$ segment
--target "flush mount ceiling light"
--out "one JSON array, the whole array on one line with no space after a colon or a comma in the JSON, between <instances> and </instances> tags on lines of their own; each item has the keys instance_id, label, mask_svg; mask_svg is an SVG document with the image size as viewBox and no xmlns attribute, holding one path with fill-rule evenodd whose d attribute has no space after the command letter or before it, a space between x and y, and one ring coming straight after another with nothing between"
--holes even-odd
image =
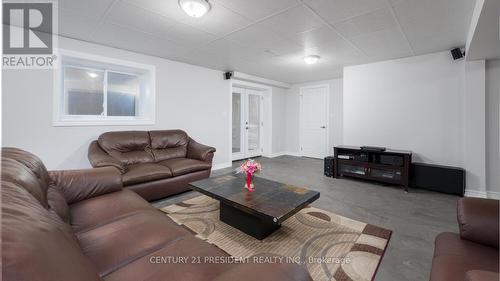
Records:
<instances>
[{"instance_id":1,"label":"flush mount ceiling light","mask_svg":"<svg viewBox=\"0 0 500 281\"><path fill-rule=\"evenodd\" d=\"M318 55L308 55L303 58L305 63L308 64L314 64L318 62L320 58L320 56Z\"/></svg>"},{"instance_id":2,"label":"flush mount ceiling light","mask_svg":"<svg viewBox=\"0 0 500 281\"><path fill-rule=\"evenodd\" d=\"M95 78L99 75L97 73L93 72L88 72L88 76L92 78Z\"/></svg>"},{"instance_id":3,"label":"flush mount ceiling light","mask_svg":"<svg viewBox=\"0 0 500 281\"><path fill-rule=\"evenodd\" d=\"M179 4L180 6L189 16L197 18L201 17L207 13L211 8L211 4L207 1L209 0L179 0Z\"/></svg>"}]
</instances>

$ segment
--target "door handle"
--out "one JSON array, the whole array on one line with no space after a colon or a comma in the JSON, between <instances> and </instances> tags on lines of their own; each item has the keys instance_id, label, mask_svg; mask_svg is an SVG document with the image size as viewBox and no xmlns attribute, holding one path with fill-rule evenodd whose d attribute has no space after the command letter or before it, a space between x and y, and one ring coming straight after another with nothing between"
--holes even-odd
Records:
<instances>
[{"instance_id":1,"label":"door handle","mask_svg":"<svg viewBox=\"0 0 500 281\"><path fill-rule=\"evenodd\" d=\"M322 127L319 127L323 129L327 127L325 126L321 126Z\"/></svg>"}]
</instances>

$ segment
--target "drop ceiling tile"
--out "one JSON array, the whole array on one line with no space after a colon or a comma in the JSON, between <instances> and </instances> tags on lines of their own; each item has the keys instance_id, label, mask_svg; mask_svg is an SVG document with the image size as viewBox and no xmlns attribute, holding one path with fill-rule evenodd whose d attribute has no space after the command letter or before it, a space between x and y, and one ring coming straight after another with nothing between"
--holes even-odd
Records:
<instances>
[{"instance_id":1,"label":"drop ceiling tile","mask_svg":"<svg viewBox=\"0 0 500 281\"><path fill-rule=\"evenodd\" d=\"M471 18L472 12L474 8L474 1L464 0L423 0L417 1L401 0L394 5L393 8L406 35L412 46L417 54L421 54L449 49L456 47L464 46L467 36Z\"/></svg>"},{"instance_id":2,"label":"drop ceiling tile","mask_svg":"<svg viewBox=\"0 0 500 281\"><path fill-rule=\"evenodd\" d=\"M251 45L243 45L233 41L225 39L220 39L204 46L203 45L203 50L208 52L214 56L224 57L234 59L239 59L249 61L259 60L263 59L264 60L275 56L277 55L264 49L264 48Z\"/></svg>"},{"instance_id":3,"label":"drop ceiling tile","mask_svg":"<svg viewBox=\"0 0 500 281\"><path fill-rule=\"evenodd\" d=\"M242 28L250 24L252 22L243 16L228 9L223 6L216 3L212 8L205 16L198 18L190 17L186 15L182 22L215 35L219 36L223 36L231 32Z\"/></svg>"},{"instance_id":4,"label":"drop ceiling tile","mask_svg":"<svg viewBox=\"0 0 500 281\"><path fill-rule=\"evenodd\" d=\"M120 0L122 1L150 11L164 16L172 20L180 21L184 20L188 17L179 6L177 0Z\"/></svg>"},{"instance_id":5,"label":"drop ceiling tile","mask_svg":"<svg viewBox=\"0 0 500 281\"><path fill-rule=\"evenodd\" d=\"M283 10L288 8L299 4L297 0L218 0L216 4L217 5L219 4L224 6L231 10L236 12L243 16L252 20L259 20Z\"/></svg>"},{"instance_id":6,"label":"drop ceiling tile","mask_svg":"<svg viewBox=\"0 0 500 281\"><path fill-rule=\"evenodd\" d=\"M58 8L63 9L70 10L74 12L78 12L81 16L101 18L104 14L110 5L112 4L113 0L87 0L83 1L79 0L65 0L61 1L58 1Z\"/></svg>"},{"instance_id":7,"label":"drop ceiling tile","mask_svg":"<svg viewBox=\"0 0 500 281\"><path fill-rule=\"evenodd\" d=\"M125 2L118 2L111 8L107 18L107 20L113 23L129 28L139 30L139 31L157 36L161 36L176 22L163 16L138 7Z\"/></svg>"},{"instance_id":8,"label":"drop ceiling tile","mask_svg":"<svg viewBox=\"0 0 500 281\"><path fill-rule=\"evenodd\" d=\"M364 14L368 12L376 10L385 6L386 4L385 0L312 0L306 4L309 6L329 22L338 22L349 19L356 16Z\"/></svg>"},{"instance_id":9,"label":"drop ceiling tile","mask_svg":"<svg viewBox=\"0 0 500 281\"><path fill-rule=\"evenodd\" d=\"M386 7L358 16L352 18L346 21L343 21L333 25L346 37L352 37L391 28L397 27L397 23L396 21L387 7Z\"/></svg>"},{"instance_id":10,"label":"drop ceiling tile","mask_svg":"<svg viewBox=\"0 0 500 281\"><path fill-rule=\"evenodd\" d=\"M226 39L244 46L262 50L275 55L283 54L289 52L298 50L303 47L296 41L284 37L285 35L275 30L273 24L267 21L264 21L237 32L231 34L224 39Z\"/></svg>"},{"instance_id":11,"label":"drop ceiling tile","mask_svg":"<svg viewBox=\"0 0 500 281\"><path fill-rule=\"evenodd\" d=\"M261 24L266 25L271 28L276 32L284 36L288 36L313 29L322 26L322 22L313 14L308 10L302 6L297 6L282 13L269 18L262 22Z\"/></svg>"},{"instance_id":12,"label":"drop ceiling tile","mask_svg":"<svg viewBox=\"0 0 500 281\"><path fill-rule=\"evenodd\" d=\"M334 24L334 26L344 37L348 38L356 36L361 35L362 32L356 24L349 20L344 21L340 22Z\"/></svg>"},{"instance_id":13,"label":"drop ceiling tile","mask_svg":"<svg viewBox=\"0 0 500 281\"><path fill-rule=\"evenodd\" d=\"M59 8L58 27L58 33L63 36L82 40L87 41L91 39L91 36L98 27L99 25L99 19L95 17L89 17L83 16L79 13L72 10L70 10Z\"/></svg>"},{"instance_id":14,"label":"drop ceiling tile","mask_svg":"<svg viewBox=\"0 0 500 281\"><path fill-rule=\"evenodd\" d=\"M263 46L266 51L272 53L272 54L281 55L288 53L295 52L300 50L303 49L303 46L289 39L278 39L280 40L268 42L265 44Z\"/></svg>"},{"instance_id":15,"label":"drop ceiling tile","mask_svg":"<svg viewBox=\"0 0 500 281\"><path fill-rule=\"evenodd\" d=\"M286 37L273 30L272 26L269 25L269 22L260 22L244 29L233 33L225 37L227 39L238 43L243 45L262 46L263 42L271 42L275 41L279 39L283 39Z\"/></svg>"},{"instance_id":16,"label":"drop ceiling tile","mask_svg":"<svg viewBox=\"0 0 500 281\"><path fill-rule=\"evenodd\" d=\"M178 56L183 54L188 51L185 46L179 45L177 43L155 37L148 34L144 33L111 23L112 22L104 22L93 36L93 41L104 45L118 48L133 51L144 54L149 54L165 58L169 58L173 56Z\"/></svg>"},{"instance_id":17,"label":"drop ceiling tile","mask_svg":"<svg viewBox=\"0 0 500 281\"><path fill-rule=\"evenodd\" d=\"M163 35L163 37L174 41L178 41L184 44L201 44L209 42L217 38L215 35L208 33L204 31L183 23L176 23L167 30Z\"/></svg>"},{"instance_id":18,"label":"drop ceiling tile","mask_svg":"<svg viewBox=\"0 0 500 281\"><path fill-rule=\"evenodd\" d=\"M329 27L323 24L322 26L309 30L295 34L287 38L300 45L306 48L311 48L317 46L322 43L329 41L336 40L342 40L338 33L333 30Z\"/></svg>"},{"instance_id":19,"label":"drop ceiling tile","mask_svg":"<svg viewBox=\"0 0 500 281\"><path fill-rule=\"evenodd\" d=\"M411 51L408 46L408 44L402 33L397 29L389 29L350 38L350 41L365 53L372 59L378 60L399 58L402 57L411 56Z\"/></svg>"}]
</instances>

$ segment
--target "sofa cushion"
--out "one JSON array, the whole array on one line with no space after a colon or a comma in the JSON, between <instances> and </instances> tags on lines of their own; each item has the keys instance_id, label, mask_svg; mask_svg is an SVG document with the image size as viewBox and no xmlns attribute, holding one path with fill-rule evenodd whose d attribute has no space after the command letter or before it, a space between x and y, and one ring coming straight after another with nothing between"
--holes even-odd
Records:
<instances>
[{"instance_id":1,"label":"sofa cushion","mask_svg":"<svg viewBox=\"0 0 500 281\"><path fill-rule=\"evenodd\" d=\"M499 273L492 272L486 271L472 270L474 271L467 271L465 281L496 281L500 280L500 278Z\"/></svg>"},{"instance_id":2,"label":"sofa cushion","mask_svg":"<svg viewBox=\"0 0 500 281\"><path fill-rule=\"evenodd\" d=\"M207 262L204 257L225 257L229 255L214 246L191 235L189 235L166 245L160 249L141 258L130 262L127 266L121 268L104 277L105 280L114 281L158 280L183 280L210 281L235 265L228 263ZM169 257L175 258L178 257L187 258L186 262L179 262L164 260L160 260ZM196 263L196 260L193 261L193 257L200 259L201 263Z\"/></svg>"},{"instance_id":3,"label":"sofa cushion","mask_svg":"<svg viewBox=\"0 0 500 281\"><path fill-rule=\"evenodd\" d=\"M82 252L70 226L64 223L53 211L45 209L27 190L16 184L2 181L1 191L2 201L1 207L2 217L1 235L2 239L2 280L10 281L49 280L66 280L85 281L100 280L94 265L90 261Z\"/></svg>"},{"instance_id":4,"label":"sofa cushion","mask_svg":"<svg viewBox=\"0 0 500 281\"><path fill-rule=\"evenodd\" d=\"M124 189L120 191L104 195L70 205L71 221L71 225L76 233L103 225L135 212L154 209L150 204L145 201L138 195L134 192L129 190Z\"/></svg>"},{"instance_id":5,"label":"sofa cushion","mask_svg":"<svg viewBox=\"0 0 500 281\"><path fill-rule=\"evenodd\" d=\"M160 131L150 131L149 134L150 135L152 152L156 162L168 159L177 158L185 158L187 154L187 146L189 141L189 137L184 131L180 130L164 130Z\"/></svg>"},{"instance_id":6,"label":"sofa cushion","mask_svg":"<svg viewBox=\"0 0 500 281\"><path fill-rule=\"evenodd\" d=\"M471 270L480 270L491 271L490 266L488 261L486 264L484 260L473 260L465 256L445 255L441 255L443 256L438 256L433 259L432 266L430 281L445 281L458 280L460 281L465 280L466 273Z\"/></svg>"},{"instance_id":7,"label":"sofa cushion","mask_svg":"<svg viewBox=\"0 0 500 281\"><path fill-rule=\"evenodd\" d=\"M119 160L122 164L127 165L138 163L146 163L155 161L151 152L149 135L147 131L120 131L118 132L109 132L101 134L98 139L98 142L101 148L113 157Z\"/></svg>"},{"instance_id":8,"label":"sofa cushion","mask_svg":"<svg viewBox=\"0 0 500 281\"><path fill-rule=\"evenodd\" d=\"M122 176L122 181L125 186L139 183L152 181L160 179L172 177L172 173L170 169L166 166L153 163L143 163L139 164L135 164L127 166L126 169L127 170Z\"/></svg>"},{"instance_id":9,"label":"sofa cushion","mask_svg":"<svg viewBox=\"0 0 500 281\"><path fill-rule=\"evenodd\" d=\"M48 203L50 207L64 222L69 224L71 221L71 216L67 202L63 194L57 186L53 185L51 185L48 190L47 195Z\"/></svg>"},{"instance_id":10,"label":"sofa cushion","mask_svg":"<svg viewBox=\"0 0 500 281\"><path fill-rule=\"evenodd\" d=\"M459 235L454 233L440 233L436 239L434 256L431 274L431 281L464 280L466 272L472 270L482 270L498 272L499 268L499 263L498 252L495 248L481 245L476 243L461 239Z\"/></svg>"},{"instance_id":11,"label":"sofa cushion","mask_svg":"<svg viewBox=\"0 0 500 281\"><path fill-rule=\"evenodd\" d=\"M101 226L79 233L78 238L83 252L97 267L99 274L103 276L112 272L136 259L140 258L153 252L186 235L193 236L190 232L176 224L162 212L158 210L146 210L130 214L130 215Z\"/></svg>"},{"instance_id":12,"label":"sofa cushion","mask_svg":"<svg viewBox=\"0 0 500 281\"><path fill-rule=\"evenodd\" d=\"M434 257L435 256L449 255L466 256L471 259L481 260L485 260L486 265L489 261L493 265L498 265L499 259L498 254L498 250L495 248L486 246L466 240L460 238L459 234L449 232L440 233L436 238L435 243Z\"/></svg>"},{"instance_id":13,"label":"sofa cushion","mask_svg":"<svg viewBox=\"0 0 500 281\"><path fill-rule=\"evenodd\" d=\"M177 158L173 159L165 160L158 163L169 168L172 172L174 176L178 176L198 171L206 170L211 168L211 164L209 163L198 160L185 158Z\"/></svg>"}]
</instances>

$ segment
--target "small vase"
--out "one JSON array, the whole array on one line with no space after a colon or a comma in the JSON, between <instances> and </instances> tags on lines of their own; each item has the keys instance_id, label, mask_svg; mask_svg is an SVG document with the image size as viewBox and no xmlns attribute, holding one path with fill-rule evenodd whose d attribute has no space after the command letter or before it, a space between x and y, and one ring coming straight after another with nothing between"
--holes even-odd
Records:
<instances>
[{"instance_id":1,"label":"small vase","mask_svg":"<svg viewBox=\"0 0 500 281\"><path fill-rule=\"evenodd\" d=\"M249 191L253 191L254 189L253 178L253 174L249 173L246 173L246 180L245 189L246 187Z\"/></svg>"}]
</instances>

